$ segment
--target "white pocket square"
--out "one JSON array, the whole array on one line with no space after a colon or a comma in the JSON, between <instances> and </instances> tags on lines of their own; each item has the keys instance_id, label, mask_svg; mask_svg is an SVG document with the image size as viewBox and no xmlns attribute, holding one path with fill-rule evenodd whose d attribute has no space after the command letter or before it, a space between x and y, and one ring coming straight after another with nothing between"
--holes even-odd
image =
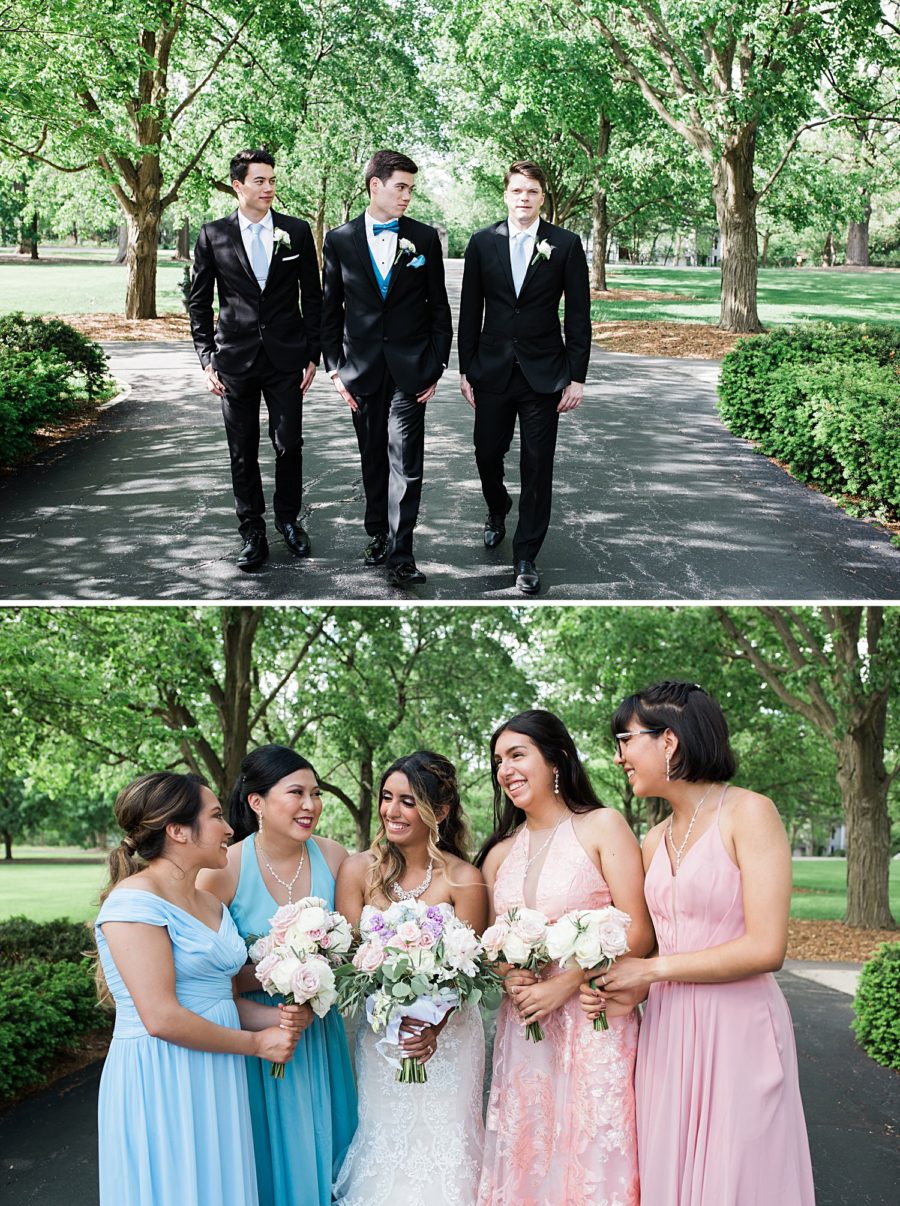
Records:
<instances>
[{"instance_id":1,"label":"white pocket square","mask_svg":"<svg viewBox=\"0 0 900 1206\"><path fill-rule=\"evenodd\" d=\"M282 262L286 263L292 260L299 258L299 252L297 254L290 256L283 257Z\"/></svg>"}]
</instances>

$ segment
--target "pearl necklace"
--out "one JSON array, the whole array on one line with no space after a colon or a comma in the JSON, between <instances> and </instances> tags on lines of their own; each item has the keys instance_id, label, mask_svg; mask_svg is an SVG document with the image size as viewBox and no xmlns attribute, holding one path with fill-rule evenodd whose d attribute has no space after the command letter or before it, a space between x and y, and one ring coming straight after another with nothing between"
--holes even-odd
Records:
<instances>
[{"instance_id":1,"label":"pearl necklace","mask_svg":"<svg viewBox=\"0 0 900 1206\"><path fill-rule=\"evenodd\" d=\"M292 904L292 890L298 879L305 862L305 843L295 874L290 882L286 882L276 873L267 859L260 843L257 841L256 845L263 862L266 868L274 880L286 889L288 894L287 904Z\"/></svg>"},{"instance_id":2,"label":"pearl necklace","mask_svg":"<svg viewBox=\"0 0 900 1206\"><path fill-rule=\"evenodd\" d=\"M561 825L568 817L563 815L552 829L548 837L535 854L529 857L525 864L523 878L527 877L528 872L530 868L547 848L550 844L556 832Z\"/></svg>"},{"instance_id":3,"label":"pearl necklace","mask_svg":"<svg viewBox=\"0 0 900 1206\"><path fill-rule=\"evenodd\" d=\"M673 834L674 811L670 817L667 830L667 835L675 857L675 868L674 875L678 873L683 855L699 812L714 784L710 784L697 804L692 815L684 838L679 846L675 846Z\"/></svg>"},{"instance_id":4,"label":"pearl necklace","mask_svg":"<svg viewBox=\"0 0 900 1206\"><path fill-rule=\"evenodd\" d=\"M413 901L417 899L426 892L431 883L434 861L432 856L429 861L424 880L421 884L414 888L409 890L404 889L400 884L395 882L392 887L392 891L398 901Z\"/></svg>"}]
</instances>

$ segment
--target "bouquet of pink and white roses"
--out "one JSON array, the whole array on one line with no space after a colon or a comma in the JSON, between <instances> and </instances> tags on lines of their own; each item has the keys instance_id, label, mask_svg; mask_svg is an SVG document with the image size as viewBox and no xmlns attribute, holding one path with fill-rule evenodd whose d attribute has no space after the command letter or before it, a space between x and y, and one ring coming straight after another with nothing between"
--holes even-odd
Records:
<instances>
[{"instance_id":1,"label":"bouquet of pink and white roses","mask_svg":"<svg viewBox=\"0 0 900 1206\"><path fill-rule=\"evenodd\" d=\"M272 928L268 934L249 943L249 955L262 988L271 995L282 994L287 1004L309 1004L317 1016L324 1017L337 999L335 968L344 963L352 942L350 925L342 915L327 908L326 900L316 897L309 897L280 907L270 921ZM284 1064L272 1064L271 1075L281 1079L284 1075Z\"/></svg>"},{"instance_id":2,"label":"bouquet of pink and white roses","mask_svg":"<svg viewBox=\"0 0 900 1206\"><path fill-rule=\"evenodd\" d=\"M491 1008L500 1000L500 984L497 975L483 964L481 944L471 927L456 917L449 905L430 906L416 901L404 901L393 904L381 912L367 907L360 922L361 941L351 961L337 970L339 1004L342 1012L349 1013L365 1003L366 1019L372 1030L385 1036L375 1045L382 1056L397 1069L397 1080L403 1083L424 1083L427 1079L424 1065L409 1057L397 1058L401 1023L405 1016L435 1026L451 1009L482 1000Z\"/></svg>"},{"instance_id":3,"label":"bouquet of pink and white roses","mask_svg":"<svg viewBox=\"0 0 900 1206\"><path fill-rule=\"evenodd\" d=\"M578 967L601 972L609 968L617 957L628 952L627 931L631 923L631 916L610 905L600 909L568 912L548 928L547 947L551 959L558 960L561 966L569 968ZM604 1010L594 1021L594 1029L598 1031L609 1029Z\"/></svg>"},{"instance_id":4,"label":"bouquet of pink and white roses","mask_svg":"<svg viewBox=\"0 0 900 1206\"><path fill-rule=\"evenodd\" d=\"M538 974L551 958L547 948L548 921L545 915L539 911L522 907L515 907L498 916L494 924L483 933L482 941L487 959L493 961L501 960L515 967L522 968ZM543 1040L544 1034L539 1021L533 1021L526 1026L526 1038L536 1042Z\"/></svg>"}]
</instances>

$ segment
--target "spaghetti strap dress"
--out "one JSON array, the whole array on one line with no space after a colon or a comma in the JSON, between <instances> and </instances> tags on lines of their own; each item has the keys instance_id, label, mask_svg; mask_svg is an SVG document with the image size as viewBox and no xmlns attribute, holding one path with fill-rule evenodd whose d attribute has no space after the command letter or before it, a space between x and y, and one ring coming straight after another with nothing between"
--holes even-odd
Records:
<instances>
[{"instance_id":1,"label":"spaghetti strap dress","mask_svg":"<svg viewBox=\"0 0 900 1206\"><path fill-rule=\"evenodd\" d=\"M652 985L641 1029L636 1071L636 1091L641 1184L644 1202L657 1206L814 1206L814 1191L808 1141L799 1087L796 1048L788 1005L772 973L766 973L727 983L705 984L663 982ZM719 825L723 790L713 824L686 853L676 877L663 839L659 842L646 876L645 894L662 955L700 951L740 938L745 933L741 873L725 849Z\"/></svg>"},{"instance_id":2,"label":"spaghetti strap dress","mask_svg":"<svg viewBox=\"0 0 900 1206\"><path fill-rule=\"evenodd\" d=\"M331 1186L355 1131L357 1119L356 1093L343 1021L334 1007L324 1018L315 1017L301 1037L282 1080L271 1077L269 1063L250 1057L246 1061L260 1206L330 1206ZM243 939L265 935L278 905L265 886L259 866L253 834L243 841L238 886L229 911ZM334 878L313 837L306 842L311 872L310 895L324 899L329 910L334 908ZM284 999L261 991L243 995L270 1006Z\"/></svg>"},{"instance_id":3,"label":"spaghetti strap dress","mask_svg":"<svg viewBox=\"0 0 900 1206\"><path fill-rule=\"evenodd\" d=\"M101 1077L98 1110L100 1206L257 1206L257 1193L244 1056L187 1049L149 1034L115 965L102 929L107 922L129 922L164 927L172 944L178 1001L187 1009L220 1026L241 1029L231 981L246 959L246 948L224 905L218 932L185 910L148 891L117 888L106 898L94 926L105 981L116 1003L115 1029Z\"/></svg>"}]
</instances>

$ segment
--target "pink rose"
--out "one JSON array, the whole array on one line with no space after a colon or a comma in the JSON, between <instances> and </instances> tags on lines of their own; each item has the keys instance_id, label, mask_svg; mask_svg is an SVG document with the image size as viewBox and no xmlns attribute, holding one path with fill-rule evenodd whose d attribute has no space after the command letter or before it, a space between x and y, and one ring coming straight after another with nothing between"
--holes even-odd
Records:
<instances>
[{"instance_id":1,"label":"pink rose","mask_svg":"<svg viewBox=\"0 0 900 1206\"><path fill-rule=\"evenodd\" d=\"M274 969L279 963L278 957L271 953L262 958L256 965L255 972L257 978L264 987L268 987L268 982Z\"/></svg>"}]
</instances>

